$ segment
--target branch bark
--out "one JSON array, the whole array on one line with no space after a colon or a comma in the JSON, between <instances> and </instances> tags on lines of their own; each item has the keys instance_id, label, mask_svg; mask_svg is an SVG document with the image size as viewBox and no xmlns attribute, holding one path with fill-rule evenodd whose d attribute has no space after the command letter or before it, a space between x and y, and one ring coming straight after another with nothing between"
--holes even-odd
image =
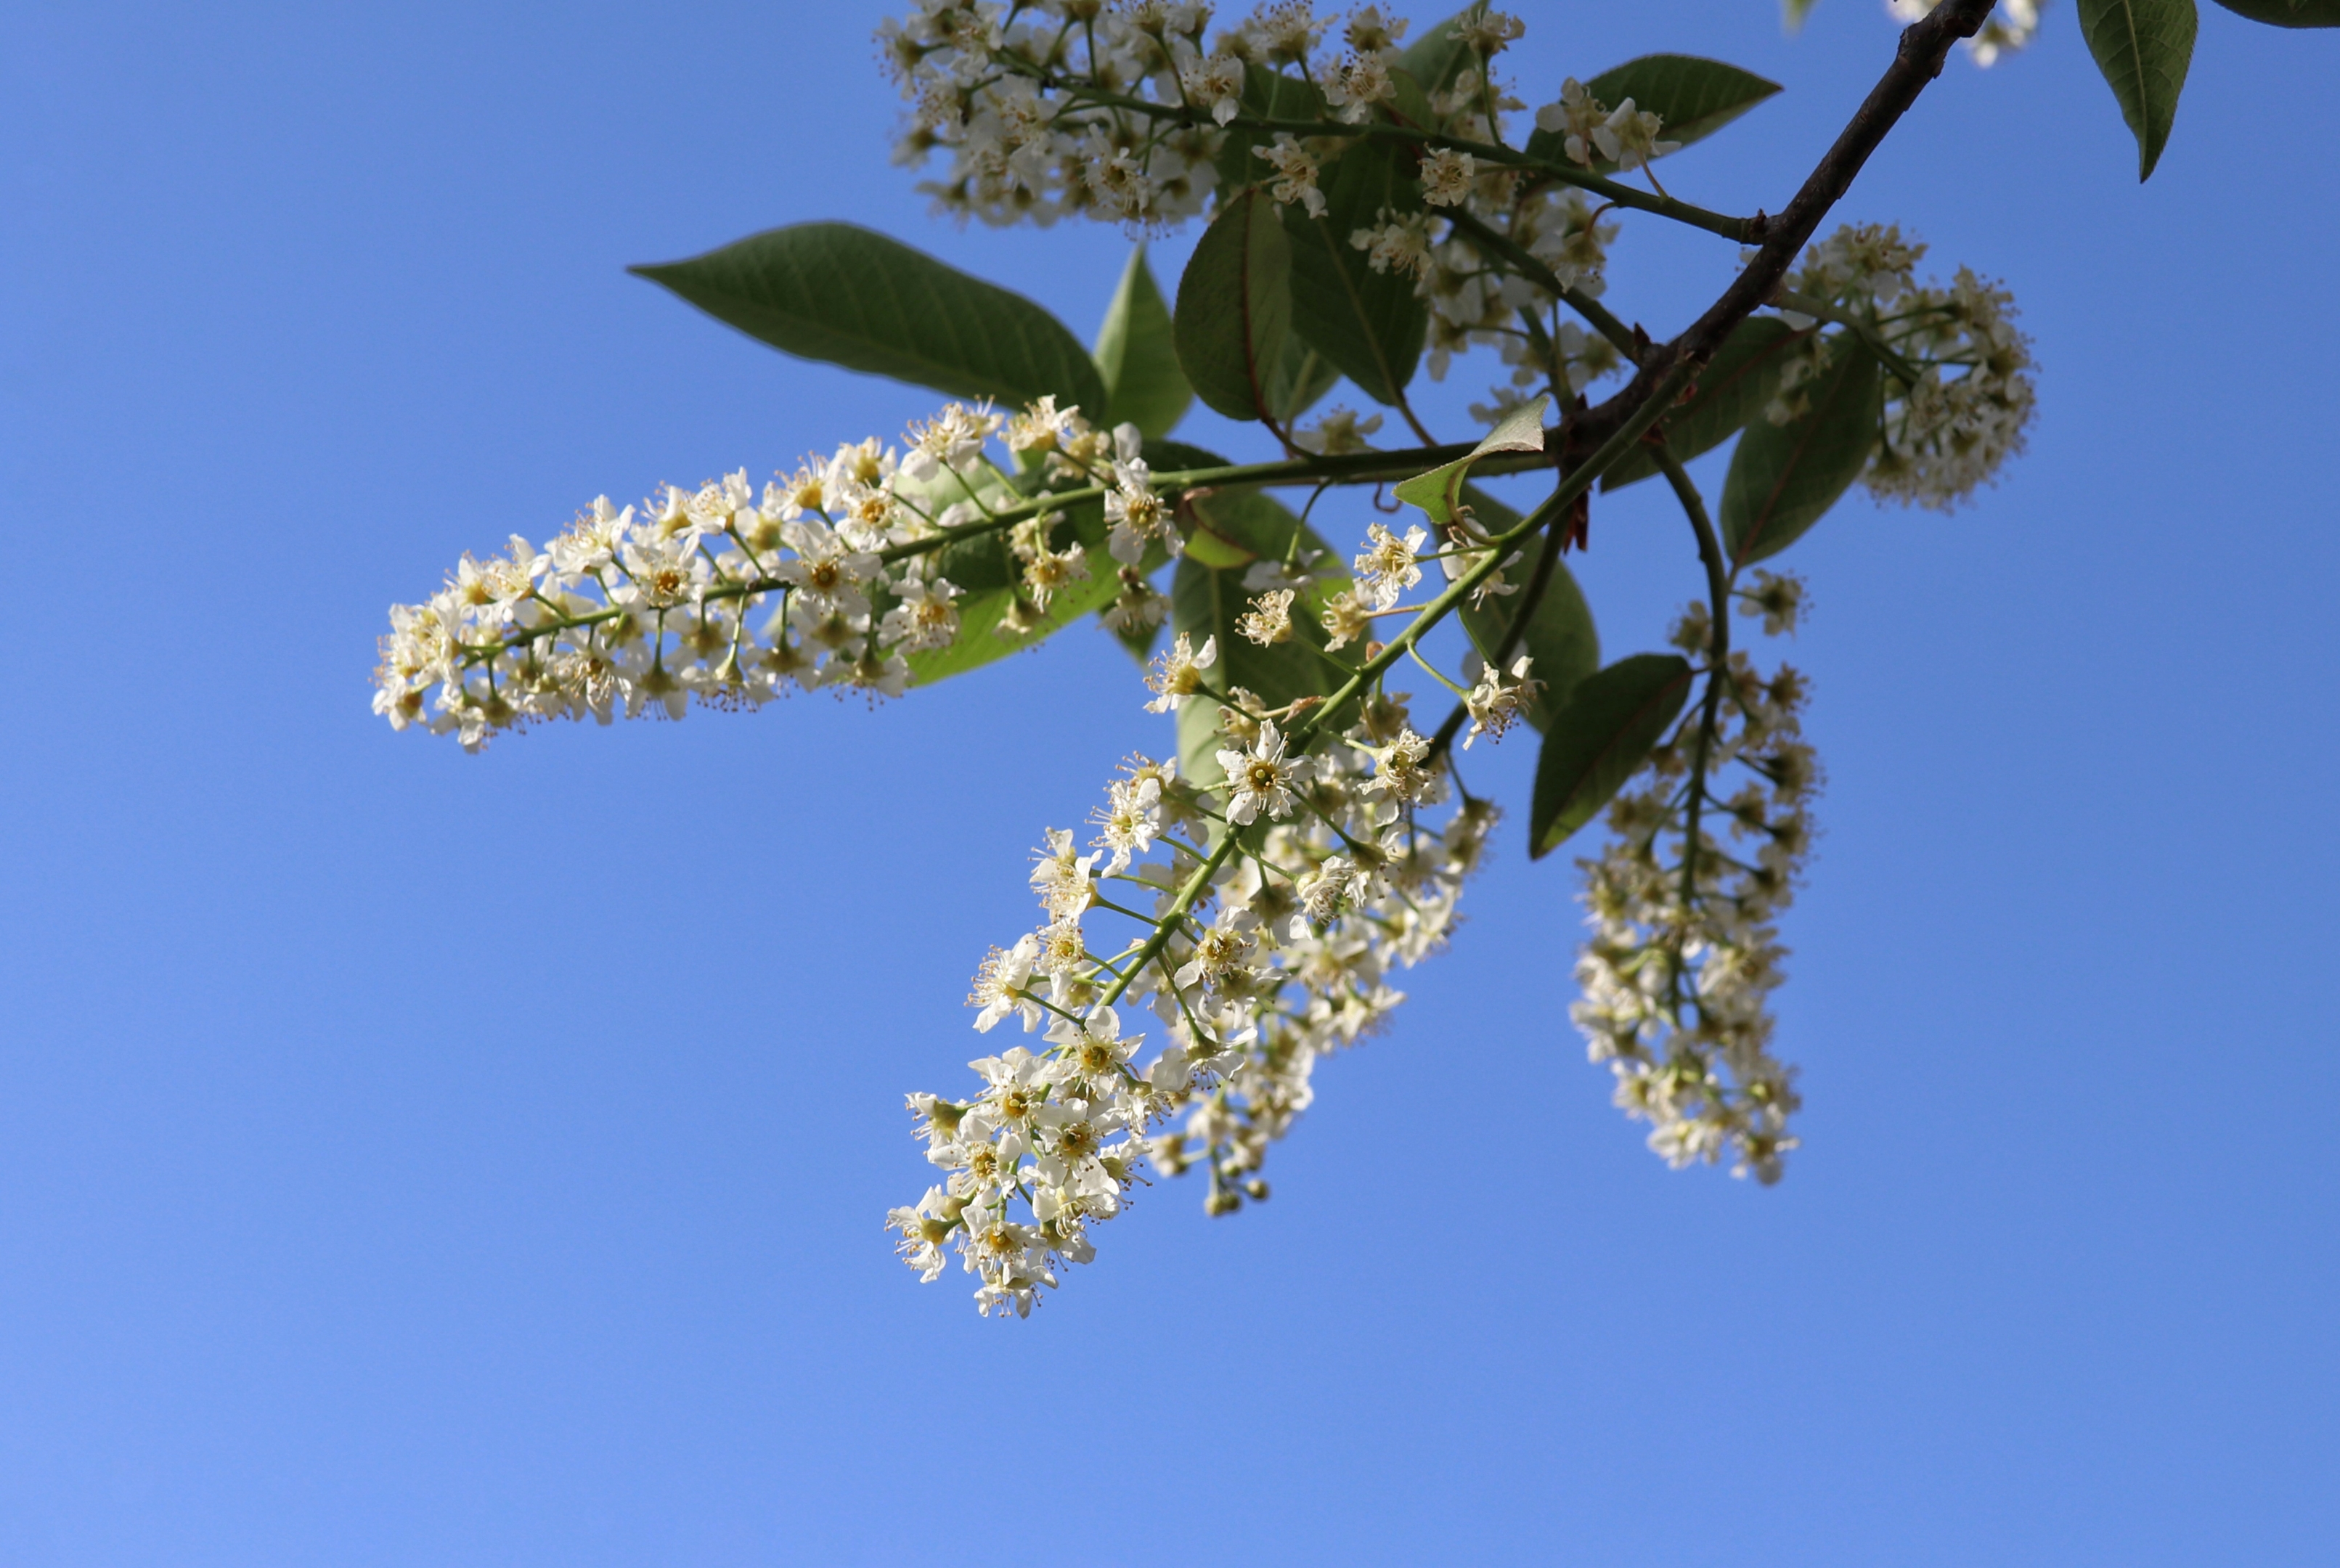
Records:
<instances>
[{"instance_id":1,"label":"branch bark","mask_svg":"<svg viewBox=\"0 0 2340 1568\"><path fill-rule=\"evenodd\" d=\"M1642 356L1633 381L1604 402L1563 422L1568 440L1558 450L1597 446L1634 414L1665 376L1684 360L1702 363L1710 358L1740 322L1770 299L1800 252L1833 205L1845 194L1870 155L1941 69L1952 45L1977 33L1996 0L1948 0L1902 33L1895 59L1780 215L1766 221L1760 248L1731 285L1682 333Z\"/></svg>"}]
</instances>

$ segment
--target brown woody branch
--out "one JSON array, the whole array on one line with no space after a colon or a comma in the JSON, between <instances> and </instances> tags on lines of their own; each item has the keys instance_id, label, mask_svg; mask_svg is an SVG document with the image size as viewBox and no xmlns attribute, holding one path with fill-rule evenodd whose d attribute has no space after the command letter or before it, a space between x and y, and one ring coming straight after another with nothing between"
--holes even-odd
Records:
<instances>
[{"instance_id":1,"label":"brown woody branch","mask_svg":"<svg viewBox=\"0 0 2340 1568\"><path fill-rule=\"evenodd\" d=\"M1702 363L1710 358L1740 322L1770 300L1829 209L1842 197L1876 148L1942 68L1952 45L1977 33L1996 0L1948 0L1902 33L1896 58L1786 208L1776 218L1765 219L1760 248L1734 282L1697 321L1673 340L1641 355L1634 380L1602 403L1566 419L1568 441L1561 450L1588 451L1629 419L1667 372L1684 358Z\"/></svg>"},{"instance_id":2,"label":"brown woody branch","mask_svg":"<svg viewBox=\"0 0 2340 1568\"><path fill-rule=\"evenodd\" d=\"M1772 298L1793 263L1830 209L1845 194L1869 156L1942 68L1955 42L1976 35L1996 0L1949 0L1904 31L1892 64L1779 217L1764 220L1761 247L1735 281L1696 322L1672 341L1641 353L1634 380L1596 407L1564 413L1557 440L1548 434L1546 447L1570 467L1627 422L1681 361L1707 362L1742 320ZM1572 513L1552 521L1532 578L1489 663L1501 667L1517 647L1560 556L1583 522ZM1459 703L1433 738L1432 759L1443 755L1459 733L1467 713Z\"/></svg>"}]
</instances>

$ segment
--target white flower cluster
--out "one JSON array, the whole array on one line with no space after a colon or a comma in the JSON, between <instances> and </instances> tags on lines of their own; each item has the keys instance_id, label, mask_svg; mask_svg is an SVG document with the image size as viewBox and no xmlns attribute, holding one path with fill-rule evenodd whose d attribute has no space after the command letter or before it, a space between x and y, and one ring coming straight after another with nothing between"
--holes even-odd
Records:
<instances>
[{"instance_id":1,"label":"white flower cluster","mask_svg":"<svg viewBox=\"0 0 2340 1568\"><path fill-rule=\"evenodd\" d=\"M1257 143L1273 198L1322 216L1324 167L1358 142L1354 130L1399 103L1399 45L1410 25L1365 5L1337 22L1304 0L1269 0L1205 44L1212 6L1164 0L1048 0L1008 5L925 0L879 30L880 51L911 109L897 155L909 164L947 153L948 176L924 185L944 209L998 225L1076 214L1158 231L1203 213L1220 179L1217 161L1228 127L1245 117L1245 84L1272 73L1322 93L1324 134L1302 138L1282 130ZM1424 212L1383 211L1348 236L1374 270L1412 275L1431 313L1429 372L1443 380L1453 353L1476 342L1497 347L1512 372L1496 409L1546 385L1572 393L1621 366L1613 345L1555 317L1549 290L1492 260L1462 223L1485 225L1572 289L1599 296L1607 247L1617 232L1574 191L1528 167L1488 162L1445 142L1502 143L1505 113L1525 107L1492 74L1493 60L1525 31L1517 17L1482 8L1458 19L1446 35L1465 45L1471 57L1446 84L1423 84L1430 117L1418 175ZM1626 102L1610 108L1572 78L1534 122L1560 135L1569 164L1640 170L1671 149L1658 116Z\"/></svg>"},{"instance_id":2,"label":"white flower cluster","mask_svg":"<svg viewBox=\"0 0 2340 1568\"><path fill-rule=\"evenodd\" d=\"M2001 0L1975 36L1965 43L1970 57L1978 66L1988 68L2004 54L2019 51L2028 45L2037 35L2043 0ZM1929 15L1940 4L1940 0L1885 0L1888 13L1902 24L1915 23Z\"/></svg>"},{"instance_id":3,"label":"white flower cluster","mask_svg":"<svg viewBox=\"0 0 2340 1568\"><path fill-rule=\"evenodd\" d=\"M969 1100L909 1097L931 1162L948 1174L917 1203L889 1213L900 1254L930 1282L956 1246L983 1312L1026 1314L1065 1265L1094 1256L1090 1228L1119 1213L1142 1161L1165 1175L1207 1170L1206 1210L1222 1215L1268 1194L1259 1173L1267 1149L1310 1104L1317 1059L1375 1030L1403 997L1387 980L1445 942L1465 875L1482 861L1495 809L1467 799L1436 829L1423 815L1444 798L1444 778L1424 764L1430 743L1411 727L1403 695L1371 696L1352 729L1311 754L1298 754L1274 713L1238 687L1221 711L1223 783L1183 778L1175 764L1134 757L1110 784L1086 853L1069 829L1052 829L1031 876L1045 923L985 959L969 998L979 1031L1016 1017L1045 1042L972 1062L983 1086ZM1154 683L1172 705L1197 700L1212 649L1195 654L1181 636ZM1149 1057L1126 1014L1142 1006L1160 1022L1164 1044Z\"/></svg>"},{"instance_id":4,"label":"white flower cluster","mask_svg":"<svg viewBox=\"0 0 2340 1568\"><path fill-rule=\"evenodd\" d=\"M996 435L1048 478L1105 486L1114 558L1134 567L1154 539L1176 548L1166 505L1154 494L1133 426L1108 435L1045 397L1012 417L956 402L910 428L900 449L870 438L753 490L744 471L620 509L603 497L541 548L515 534L504 553L482 561L467 555L440 591L420 604L393 605L375 675L374 710L399 729L418 724L478 749L494 734L551 718L683 717L691 700L723 708L759 705L796 687L898 697L910 678L907 656L951 645L960 636L960 590L932 569L935 546L1026 498L987 449ZM1012 639L1037 628L1054 592L1089 571L1078 542L1055 549L1063 514L1046 511L1009 533L1023 579L996 634ZM1127 570L1122 595L1108 613L1125 625L1160 620L1161 597Z\"/></svg>"},{"instance_id":5,"label":"white flower cluster","mask_svg":"<svg viewBox=\"0 0 2340 1568\"><path fill-rule=\"evenodd\" d=\"M923 185L946 209L998 225L1026 220L1046 224L1069 213L1134 225L1162 227L1200 212L1215 184L1220 124L1239 106L1244 80L1242 59L1225 49L1206 57L1200 45L1211 6L1147 0L1107 7L1098 0L1049 0L1010 7L981 0L920 0L908 16L883 24L878 37L888 67L911 106L897 160L914 164L940 150L951 158L947 178ZM1114 99L1222 111L1215 122L1179 123L1119 105ZM1084 90L1067 94L1043 83L1069 80Z\"/></svg>"},{"instance_id":6,"label":"white flower cluster","mask_svg":"<svg viewBox=\"0 0 2340 1568\"><path fill-rule=\"evenodd\" d=\"M2005 460L2022 452L2037 403L2030 342L2014 324L2018 313L2009 292L1962 267L1948 286L1919 285L1913 273L1927 247L1903 237L1896 225L1847 226L1811 248L1789 286L1800 294L1841 307L1859 318L1915 372L1914 383L1889 372L1883 438L1863 481L1879 498L1948 511L1995 478ZM1830 340L1815 335L1785 368L1770 417L1780 422L1802 411L1808 382L1819 372ZM1789 313L1790 323L1806 325L1810 319Z\"/></svg>"},{"instance_id":7,"label":"white flower cluster","mask_svg":"<svg viewBox=\"0 0 2340 1568\"><path fill-rule=\"evenodd\" d=\"M1807 694L1802 676L1784 663L1767 678L1734 651L1723 680L1720 721L1700 745L1702 709L1696 706L1610 807L1614 837L1598 858L1580 860L1592 936L1581 951L1577 972L1584 997L1571 1008L1594 1062L1611 1066L1619 1107L1653 1125L1649 1146L1675 1166L1732 1156L1735 1174L1776 1182L1795 1139L1787 1120L1799 1107L1792 1070L1770 1055L1769 994L1784 980L1775 918L1790 901L1813 836L1807 809L1819 780L1816 760L1800 734L1799 713ZM1759 573L1740 609L1780 630L1792 627L1802 590L1796 581ZM1709 648L1711 630L1704 607L1693 607L1676 631L1675 642L1693 653ZM1683 868L1692 812L1697 814L1695 864ZM1707 829L1719 818L1728 822L1728 841ZM1733 774L1742 781L1733 794L1720 791Z\"/></svg>"}]
</instances>

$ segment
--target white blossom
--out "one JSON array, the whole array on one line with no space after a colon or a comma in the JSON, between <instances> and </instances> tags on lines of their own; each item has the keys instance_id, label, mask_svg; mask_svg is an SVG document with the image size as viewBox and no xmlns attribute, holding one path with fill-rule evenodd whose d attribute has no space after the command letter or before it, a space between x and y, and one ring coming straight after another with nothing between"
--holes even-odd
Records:
<instances>
[{"instance_id":1,"label":"white blossom","mask_svg":"<svg viewBox=\"0 0 2340 1568\"><path fill-rule=\"evenodd\" d=\"M1222 1216L1269 1196L1261 1170L1269 1146L1288 1134L1314 1100L1316 1067L1379 1029L1403 998L1390 978L1443 946L1464 876L1481 860L1494 813L1482 801L1465 805L1441 829L1411 815L1389 819L1362 780L1379 735L1403 737L1399 750L1420 762L1426 743L1407 723L1402 700L1376 696L1347 731L1316 739L1304 756L1274 718L1255 719L1250 745L1221 753L1228 781L1205 789L1181 778L1174 765L1133 757L1108 783L1096 821L1104 866L1052 830L1033 878L1047 898L1050 924L987 955L968 1000L980 1030L1012 1017L1047 1024L1040 1043L974 1060L977 1092L963 1101L926 1093L908 1096L914 1132L944 1180L886 1217L897 1255L924 1280L938 1279L954 1255L972 1281L979 1312L1024 1315L1076 1265L1094 1260L1099 1226L1126 1211L1126 1192L1147 1166L1163 1176L1205 1172L1205 1209ZM1257 825L1244 854L1212 854L1214 822ZM1098 875L1112 878L1124 916L1088 897ZM1182 899L1195 868L1208 865L1210 887ZM1082 927L1126 919L1124 939ZM1152 915L1127 899L1155 889ZM1132 1029L1149 1008L1161 1030Z\"/></svg>"}]
</instances>

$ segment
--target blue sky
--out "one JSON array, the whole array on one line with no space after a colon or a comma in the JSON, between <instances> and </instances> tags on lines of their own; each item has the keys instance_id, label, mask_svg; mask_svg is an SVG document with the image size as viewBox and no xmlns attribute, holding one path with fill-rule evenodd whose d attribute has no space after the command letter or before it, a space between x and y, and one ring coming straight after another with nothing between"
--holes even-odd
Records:
<instances>
[{"instance_id":1,"label":"blue sky","mask_svg":"<svg viewBox=\"0 0 2340 1568\"><path fill-rule=\"evenodd\" d=\"M2335 917L2332 278L2336 37L2258 29L2206 6L2192 86L2150 185L2061 5L2038 51L1983 74L1956 61L1855 190L1845 216L1896 220L2016 290L2044 368L2034 450L1979 506L1947 520L1848 501L1796 551L1818 609L1797 644L1830 779L1813 884L1791 915L1780 1049L1803 1066L1805 1147L1777 1190L1655 1162L1565 1023L1573 877L1524 856L1516 812L1453 951L1413 972L1395 1028L1320 1072L1318 1105L1274 1158L1274 1199L1214 1223L1189 1184L1154 1187L1031 1322L978 1322L958 1282L919 1287L878 1228L927 1179L899 1097L962 1081L973 962L1026 921L1026 849L1086 808L1115 757L1169 745L1123 657L1090 630L878 712L804 697L756 716L530 733L475 759L372 719L365 679L386 604L423 595L461 551L558 527L580 504L897 429L928 394L778 358L622 273L783 222L845 215L929 247L1092 328L1126 249L1112 230L957 233L887 158L894 106L871 62L872 6L84 5L23 0L6 19L0 397L14 661L0 710L0 1562L31 1564L1120 1563L2313 1563L2340 1554L2331 1112L2340 1081L2325 984ZM1659 48L1716 54L1786 83L1784 95L1672 167L1671 188L1720 208L1778 207L1890 55L1892 29L1868 0L1829 0L1791 42L1767 4L1528 6L1527 95ZM1695 581L1680 525L1646 485L1599 509L1581 575L1612 655L1651 646ZM1610 300L1662 335L1729 276L1729 246L1630 224ZM1479 768L1518 804L1533 759L1513 745ZM1482 383L1462 369L1427 405L1447 431ZM1196 439L1259 450L1205 418Z\"/></svg>"}]
</instances>

